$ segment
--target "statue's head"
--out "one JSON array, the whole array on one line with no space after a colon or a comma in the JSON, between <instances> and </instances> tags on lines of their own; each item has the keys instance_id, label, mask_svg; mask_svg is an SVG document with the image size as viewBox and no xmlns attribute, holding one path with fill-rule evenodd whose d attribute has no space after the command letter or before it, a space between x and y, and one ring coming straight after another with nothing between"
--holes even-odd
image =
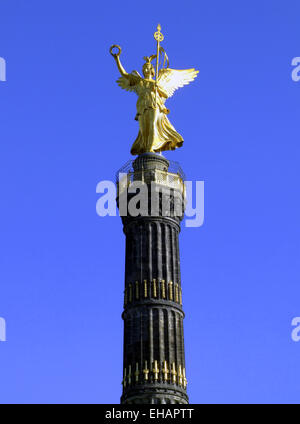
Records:
<instances>
[{"instance_id":1,"label":"statue's head","mask_svg":"<svg viewBox=\"0 0 300 424\"><path fill-rule=\"evenodd\" d=\"M144 77L147 78L153 77L155 76L155 72L154 67L151 62L155 56L156 55L153 55L149 57L144 57L145 62L142 69Z\"/></svg>"}]
</instances>

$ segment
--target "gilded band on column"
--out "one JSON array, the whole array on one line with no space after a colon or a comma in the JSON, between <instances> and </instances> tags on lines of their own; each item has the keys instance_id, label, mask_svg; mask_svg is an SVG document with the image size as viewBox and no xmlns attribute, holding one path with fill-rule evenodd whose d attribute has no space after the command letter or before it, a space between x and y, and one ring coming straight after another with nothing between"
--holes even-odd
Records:
<instances>
[{"instance_id":1,"label":"gilded band on column","mask_svg":"<svg viewBox=\"0 0 300 424\"><path fill-rule=\"evenodd\" d=\"M136 384L139 383L139 378L141 374L144 375L144 382L149 381L150 383L154 381L156 382L159 380L166 383L173 383L183 387L185 389L187 385L186 372L185 368L180 364L176 367L175 361L169 366L167 361L165 360L161 362L161 369L160 369L158 360L153 360L152 367L151 371L148 367L148 363L146 360L144 363L144 368L140 371L138 362L135 363L135 367L130 365L128 367L128 373L125 367L124 372L122 383L125 389L127 385L132 385L134 380ZM135 371L132 375L132 368L135 368ZM152 379L148 379L151 374Z\"/></svg>"},{"instance_id":2,"label":"gilded band on column","mask_svg":"<svg viewBox=\"0 0 300 424\"><path fill-rule=\"evenodd\" d=\"M148 289L148 281L144 280L143 284L143 288L144 298L148 298L149 296L156 299L160 298L169 300L178 303L182 306L182 290L178 283L174 284L171 280L166 286L165 280L161 280L160 284L158 284L156 279L152 279L152 285L150 280ZM124 308L128 303L132 303L133 299L140 300L140 284L137 280L134 284L129 283L127 288L125 288L124 293Z\"/></svg>"}]
</instances>

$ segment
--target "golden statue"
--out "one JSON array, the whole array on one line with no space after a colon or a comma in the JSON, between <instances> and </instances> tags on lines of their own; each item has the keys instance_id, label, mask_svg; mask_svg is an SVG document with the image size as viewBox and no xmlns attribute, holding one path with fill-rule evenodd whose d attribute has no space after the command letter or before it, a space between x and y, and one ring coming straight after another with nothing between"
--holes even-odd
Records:
<instances>
[{"instance_id":1,"label":"golden statue","mask_svg":"<svg viewBox=\"0 0 300 424\"><path fill-rule=\"evenodd\" d=\"M157 54L149 57L144 57L145 62L142 69L144 78L136 71L129 74L125 70L120 62L121 47L117 45L111 46L110 51L115 60L121 76L117 81L120 87L128 91L133 91L138 95L137 106L137 113L135 119L139 121L139 133L131 149L131 155L137 155L147 152L159 152L167 150L172 150L183 145L183 138L174 128L166 116L169 112L165 105L166 99L172 96L177 89L189 83L195 79L198 73L194 68L183 70L175 70L169 68L169 62L166 54L160 43L164 38L159 24L153 38L157 41ZM164 53L164 62L162 67L159 71L159 60L160 53ZM156 57L156 73L151 62ZM167 68L164 67L167 61ZM113 51L117 48L117 52ZM156 76L156 80L152 79Z\"/></svg>"}]
</instances>

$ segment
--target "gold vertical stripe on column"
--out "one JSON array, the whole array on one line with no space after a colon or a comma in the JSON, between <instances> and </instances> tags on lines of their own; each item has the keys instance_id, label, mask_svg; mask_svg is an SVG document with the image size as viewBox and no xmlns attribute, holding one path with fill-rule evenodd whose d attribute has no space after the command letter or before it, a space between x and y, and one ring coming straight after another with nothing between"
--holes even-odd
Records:
<instances>
[{"instance_id":1,"label":"gold vertical stripe on column","mask_svg":"<svg viewBox=\"0 0 300 424\"><path fill-rule=\"evenodd\" d=\"M173 300L173 283L171 280L168 284L169 290L169 300Z\"/></svg>"},{"instance_id":2,"label":"gold vertical stripe on column","mask_svg":"<svg viewBox=\"0 0 300 424\"><path fill-rule=\"evenodd\" d=\"M126 377L127 379L126 374L126 369L125 367L124 372L122 383L124 388L126 387Z\"/></svg>"},{"instance_id":3,"label":"gold vertical stripe on column","mask_svg":"<svg viewBox=\"0 0 300 424\"><path fill-rule=\"evenodd\" d=\"M161 282L162 294L162 298L165 299L166 297L166 293L165 280L162 280Z\"/></svg>"},{"instance_id":4,"label":"gold vertical stripe on column","mask_svg":"<svg viewBox=\"0 0 300 424\"><path fill-rule=\"evenodd\" d=\"M134 374L135 376L135 381L138 382L139 378L139 373L140 375L139 370L139 365L137 361L136 363L136 369Z\"/></svg>"},{"instance_id":5,"label":"gold vertical stripe on column","mask_svg":"<svg viewBox=\"0 0 300 424\"><path fill-rule=\"evenodd\" d=\"M128 383L130 386L131 382L131 375L132 377L131 372L131 365L129 365L128 378Z\"/></svg>"},{"instance_id":6,"label":"gold vertical stripe on column","mask_svg":"<svg viewBox=\"0 0 300 424\"><path fill-rule=\"evenodd\" d=\"M179 300L179 292L178 285L176 282L175 287L175 300L178 304Z\"/></svg>"},{"instance_id":7,"label":"gold vertical stripe on column","mask_svg":"<svg viewBox=\"0 0 300 424\"><path fill-rule=\"evenodd\" d=\"M156 359L154 362L153 371L152 369L154 376L154 380L158 380L159 376L158 376L160 369L159 371L158 362Z\"/></svg>"},{"instance_id":8,"label":"gold vertical stripe on column","mask_svg":"<svg viewBox=\"0 0 300 424\"><path fill-rule=\"evenodd\" d=\"M167 361L165 359L164 364L162 370L164 381L167 381L168 380L168 376L169 372L168 365Z\"/></svg>"},{"instance_id":9,"label":"gold vertical stripe on column","mask_svg":"<svg viewBox=\"0 0 300 424\"><path fill-rule=\"evenodd\" d=\"M172 382L175 383L176 383L176 379L177 375L175 363L174 361L172 364L171 372L172 378Z\"/></svg>"},{"instance_id":10,"label":"gold vertical stripe on column","mask_svg":"<svg viewBox=\"0 0 300 424\"><path fill-rule=\"evenodd\" d=\"M186 388L187 384L186 373L185 368L183 368L183 384L184 390Z\"/></svg>"},{"instance_id":11,"label":"gold vertical stripe on column","mask_svg":"<svg viewBox=\"0 0 300 424\"><path fill-rule=\"evenodd\" d=\"M180 286L179 297L180 295L180 304L182 307L182 290Z\"/></svg>"},{"instance_id":12,"label":"gold vertical stripe on column","mask_svg":"<svg viewBox=\"0 0 300 424\"><path fill-rule=\"evenodd\" d=\"M178 374L178 384L181 385L182 385L183 381L182 367L183 366L179 365Z\"/></svg>"},{"instance_id":13,"label":"gold vertical stripe on column","mask_svg":"<svg viewBox=\"0 0 300 424\"><path fill-rule=\"evenodd\" d=\"M148 379L149 371L147 364L147 361L145 361L145 365L143 370L144 378L147 382Z\"/></svg>"},{"instance_id":14,"label":"gold vertical stripe on column","mask_svg":"<svg viewBox=\"0 0 300 424\"><path fill-rule=\"evenodd\" d=\"M148 293L147 280L144 280L144 298L147 298L148 297Z\"/></svg>"},{"instance_id":15,"label":"gold vertical stripe on column","mask_svg":"<svg viewBox=\"0 0 300 424\"><path fill-rule=\"evenodd\" d=\"M153 297L156 298L157 296L157 284L156 279L153 279Z\"/></svg>"}]
</instances>

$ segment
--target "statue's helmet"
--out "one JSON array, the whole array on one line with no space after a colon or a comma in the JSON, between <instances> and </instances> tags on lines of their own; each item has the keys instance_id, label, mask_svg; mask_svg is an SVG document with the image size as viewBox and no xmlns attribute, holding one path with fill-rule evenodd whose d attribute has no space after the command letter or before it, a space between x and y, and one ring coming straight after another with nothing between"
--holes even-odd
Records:
<instances>
[{"instance_id":1,"label":"statue's helmet","mask_svg":"<svg viewBox=\"0 0 300 424\"><path fill-rule=\"evenodd\" d=\"M145 70L150 68L152 78L153 77L155 76L155 72L154 67L151 62L151 61L157 56L153 55L149 57L144 57L145 62L142 68L144 74L145 74Z\"/></svg>"}]
</instances>

